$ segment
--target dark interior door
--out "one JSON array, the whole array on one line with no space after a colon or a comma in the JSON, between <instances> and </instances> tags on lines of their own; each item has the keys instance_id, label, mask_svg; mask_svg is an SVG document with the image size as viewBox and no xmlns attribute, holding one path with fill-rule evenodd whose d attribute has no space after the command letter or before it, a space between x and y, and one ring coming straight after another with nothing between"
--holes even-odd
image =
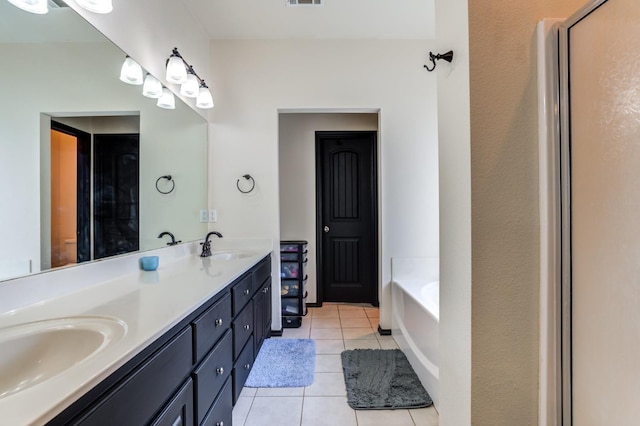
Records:
<instances>
[{"instance_id":1,"label":"dark interior door","mask_svg":"<svg viewBox=\"0 0 640 426\"><path fill-rule=\"evenodd\" d=\"M139 250L139 134L95 134L94 139L94 258L96 259Z\"/></svg>"},{"instance_id":2,"label":"dark interior door","mask_svg":"<svg viewBox=\"0 0 640 426\"><path fill-rule=\"evenodd\" d=\"M376 132L316 132L317 181L318 185L317 197L319 212L317 221L319 249L318 269L319 273L319 301L336 302L364 302L378 306L377 265L377 223Z\"/></svg>"}]
</instances>

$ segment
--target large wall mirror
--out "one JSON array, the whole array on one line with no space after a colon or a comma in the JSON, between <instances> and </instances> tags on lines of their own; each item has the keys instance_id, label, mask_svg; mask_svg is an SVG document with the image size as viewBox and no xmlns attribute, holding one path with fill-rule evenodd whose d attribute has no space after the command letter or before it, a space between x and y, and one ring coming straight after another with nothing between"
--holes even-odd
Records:
<instances>
[{"instance_id":1,"label":"large wall mirror","mask_svg":"<svg viewBox=\"0 0 640 426\"><path fill-rule=\"evenodd\" d=\"M141 96L141 86L127 85L118 79L125 54L69 7L52 8L46 16L28 13L0 0L0 42L2 94L0 104L0 279L7 279L120 254L163 247L169 240L159 234L167 230L184 242L200 239L206 232L206 224L199 222L199 210L207 208L207 122L176 96L176 109L168 110L157 107L155 100Z\"/></svg>"}]
</instances>

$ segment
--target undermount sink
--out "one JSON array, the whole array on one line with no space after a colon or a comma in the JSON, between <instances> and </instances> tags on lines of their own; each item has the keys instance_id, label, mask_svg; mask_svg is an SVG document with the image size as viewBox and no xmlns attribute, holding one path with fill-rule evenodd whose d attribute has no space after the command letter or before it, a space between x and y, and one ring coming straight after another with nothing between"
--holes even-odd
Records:
<instances>
[{"instance_id":1,"label":"undermount sink","mask_svg":"<svg viewBox=\"0 0 640 426\"><path fill-rule=\"evenodd\" d=\"M231 250L226 251L213 251L210 257L213 260L229 260L240 259L250 257L254 255L252 252L241 251Z\"/></svg>"},{"instance_id":2,"label":"undermount sink","mask_svg":"<svg viewBox=\"0 0 640 426\"><path fill-rule=\"evenodd\" d=\"M0 398L19 392L48 380L86 360L95 354L120 340L126 333L126 324L116 319L101 317L82 316L76 317L62 318L33 322L0 329Z\"/></svg>"}]
</instances>

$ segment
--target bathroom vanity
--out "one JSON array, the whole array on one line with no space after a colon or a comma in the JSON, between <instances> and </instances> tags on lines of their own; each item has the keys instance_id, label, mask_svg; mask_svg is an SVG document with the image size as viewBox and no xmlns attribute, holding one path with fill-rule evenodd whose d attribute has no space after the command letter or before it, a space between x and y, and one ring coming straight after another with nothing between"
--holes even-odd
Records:
<instances>
[{"instance_id":1,"label":"bathroom vanity","mask_svg":"<svg viewBox=\"0 0 640 426\"><path fill-rule=\"evenodd\" d=\"M164 265L161 257L159 271L139 271L44 302L39 306L30 306L0 315L0 345L3 330L28 324L45 323L52 318L62 321L71 318L101 321L116 321L123 330L85 359L40 383L0 396L0 411L10 424L85 425L231 425L232 410L264 339L269 337L271 326L271 250L264 248L250 251L227 251L231 256L221 260L201 258L194 253ZM135 266L134 255L127 259L109 260Z\"/></svg>"}]
</instances>

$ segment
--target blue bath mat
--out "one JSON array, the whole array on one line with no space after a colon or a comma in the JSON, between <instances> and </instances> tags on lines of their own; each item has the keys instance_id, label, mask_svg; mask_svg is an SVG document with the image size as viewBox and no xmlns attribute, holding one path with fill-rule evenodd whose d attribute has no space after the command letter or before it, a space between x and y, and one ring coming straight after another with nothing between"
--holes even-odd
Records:
<instances>
[{"instance_id":1,"label":"blue bath mat","mask_svg":"<svg viewBox=\"0 0 640 426\"><path fill-rule=\"evenodd\" d=\"M358 349L343 351L341 355L344 377L347 390L347 402L352 409L381 409L385 410L394 409L423 408L432 405L432 401L407 359L403 352L397 349L389 350Z\"/></svg>"},{"instance_id":2,"label":"blue bath mat","mask_svg":"<svg viewBox=\"0 0 640 426\"><path fill-rule=\"evenodd\" d=\"M264 341L245 384L248 387L278 388L283 387L301 387L310 386L314 381L316 347L314 339L293 339L269 338Z\"/></svg>"}]
</instances>

